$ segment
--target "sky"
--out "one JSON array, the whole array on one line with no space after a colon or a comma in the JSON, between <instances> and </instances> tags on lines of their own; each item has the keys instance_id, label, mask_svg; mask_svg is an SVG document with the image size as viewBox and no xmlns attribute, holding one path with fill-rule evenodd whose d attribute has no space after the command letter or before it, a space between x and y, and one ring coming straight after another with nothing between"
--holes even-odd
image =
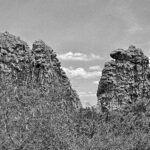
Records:
<instances>
[{"instance_id":1,"label":"sky","mask_svg":"<svg viewBox=\"0 0 150 150\"><path fill-rule=\"evenodd\" d=\"M79 95L83 106L88 106L95 105L97 102L96 92L98 87L98 83L100 79L102 70L105 62L111 59L109 55L111 51L120 48L128 49L129 45L134 45L139 48L141 48L146 55L150 56L150 0L0 0L0 32L8 31L10 33L19 36L31 46L34 41L40 39L53 48L56 52L64 70L67 74L73 87Z\"/></svg>"}]
</instances>

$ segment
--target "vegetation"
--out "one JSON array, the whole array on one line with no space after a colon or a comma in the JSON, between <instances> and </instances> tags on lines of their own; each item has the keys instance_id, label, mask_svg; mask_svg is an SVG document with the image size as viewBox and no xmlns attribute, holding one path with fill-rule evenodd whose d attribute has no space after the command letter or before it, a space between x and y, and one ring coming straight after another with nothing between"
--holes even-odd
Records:
<instances>
[{"instance_id":1,"label":"vegetation","mask_svg":"<svg viewBox=\"0 0 150 150\"><path fill-rule=\"evenodd\" d=\"M93 107L82 108L79 98L75 91L72 88L70 82L65 73L62 69L60 63L52 49L47 46L41 41L36 41L33 45L32 54L26 50L30 49L24 42L7 33L0 34L0 44L1 42L0 53L1 58L0 65L0 150L150 150L150 123L149 92L149 87L147 86L148 91L142 93L142 97L139 96L134 102L126 105L120 109L108 109L107 105L102 106L105 111L99 112ZM105 86L103 85L99 92L104 93ZM106 100L112 100L106 91ZM147 82L141 86L146 87ZM114 96L118 97L118 93ZM125 96L121 96L120 100Z\"/></svg>"},{"instance_id":2,"label":"vegetation","mask_svg":"<svg viewBox=\"0 0 150 150\"><path fill-rule=\"evenodd\" d=\"M1 120L0 127L0 149L5 150L48 150L46 149L55 150L123 150L146 150L150 149L150 113L148 107L141 102L136 104L130 108L126 110L115 111L102 113L97 112L96 108L93 107L81 108L78 112L74 111L70 111L70 109L66 109L66 105L62 103L61 99L61 95L58 90L55 97L51 90L47 95L43 95L40 89L36 89L30 86L25 86L23 85L15 88L9 78L3 78L3 81L1 78L1 83L0 88L1 92L0 99L0 116Z\"/></svg>"},{"instance_id":3,"label":"vegetation","mask_svg":"<svg viewBox=\"0 0 150 150\"><path fill-rule=\"evenodd\" d=\"M130 150L149 150L150 148L150 119L148 111L144 113L145 112L139 111L132 111L124 112L114 111L101 114L96 113L96 111L92 108L87 108L79 112L80 116L78 119L78 128L80 128L76 131L80 134L80 139L84 135L86 139L87 144L83 142L82 145L87 145L80 149L82 149L88 150L86 149L93 150L125 150L123 149Z\"/></svg>"}]
</instances>

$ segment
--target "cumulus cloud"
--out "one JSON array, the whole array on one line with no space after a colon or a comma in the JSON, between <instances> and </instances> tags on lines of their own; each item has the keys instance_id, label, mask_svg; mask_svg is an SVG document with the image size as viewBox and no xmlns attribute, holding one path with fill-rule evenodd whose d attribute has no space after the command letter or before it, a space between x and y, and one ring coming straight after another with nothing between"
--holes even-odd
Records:
<instances>
[{"instance_id":1,"label":"cumulus cloud","mask_svg":"<svg viewBox=\"0 0 150 150\"><path fill-rule=\"evenodd\" d=\"M87 92L78 92L79 96L82 97L87 97L92 96L90 97L96 96L96 93L89 91Z\"/></svg>"},{"instance_id":2,"label":"cumulus cloud","mask_svg":"<svg viewBox=\"0 0 150 150\"><path fill-rule=\"evenodd\" d=\"M101 59L101 57L92 53L88 55L86 54L77 52L77 53L70 52L66 52L68 53L60 54L58 56L59 59L69 61L67 60L76 61L88 61L97 60Z\"/></svg>"},{"instance_id":3,"label":"cumulus cloud","mask_svg":"<svg viewBox=\"0 0 150 150\"><path fill-rule=\"evenodd\" d=\"M83 68L79 67L79 68L68 67L70 68L63 67L63 69L70 78L78 77L88 79L88 78L92 78L99 77L101 74L101 72L95 71L87 71Z\"/></svg>"},{"instance_id":4,"label":"cumulus cloud","mask_svg":"<svg viewBox=\"0 0 150 150\"><path fill-rule=\"evenodd\" d=\"M92 70L100 70L101 69L100 66L96 65L97 66L90 66L89 69Z\"/></svg>"},{"instance_id":5,"label":"cumulus cloud","mask_svg":"<svg viewBox=\"0 0 150 150\"><path fill-rule=\"evenodd\" d=\"M98 85L99 81L93 81L93 85L94 84Z\"/></svg>"},{"instance_id":6,"label":"cumulus cloud","mask_svg":"<svg viewBox=\"0 0 150 150\"><path fill-rule=\"evenodd\" d=\"M97 102L97 97L96 92L88 91L81 91L83 92L78 92L80 98L82 102L82 106L85 107L92 106L96 104Z\"/></svg>"}]
</instances>

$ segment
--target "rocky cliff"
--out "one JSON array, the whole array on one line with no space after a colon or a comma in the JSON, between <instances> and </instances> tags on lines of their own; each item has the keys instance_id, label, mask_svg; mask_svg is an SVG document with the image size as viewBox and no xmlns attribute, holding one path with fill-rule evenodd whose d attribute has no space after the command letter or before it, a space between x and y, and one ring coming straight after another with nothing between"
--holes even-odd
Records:
<instances>
[{"instance_id":1,"label":"rocky cliff","mask_svg":"<svg viewBox=\"0 0 150 150\"><path fill-rule=\"evenodd\" d=\"M81 104L77 94L76 94L75 90L72 89L70 82L64 71L62 70L61 65L58 59L56 54L51 47L47 46L43 41L35 41L33 44L32 51L29 47L26 42L22 41L19 37L16 37L12 35L7 32L0 34L0 70L1 80L5 80L3 79L6 78L11 82L9 82L10 84L13 80L14 85L14 89L18 89L22 86L26 86L30 88L40 89L41 94L45 95L49 93L54 94L54 96L59 95L61 95L60 99L66 103L68 103L68 106L72 106L73 108L78 109L81 107Z\"/></svg>"},{"instance_id":2,"label":"rocky cliff","mask_svg":"<svg viewBox=\"0 0 150 150\"><path fill-rule=\"evenodd\" d=\"M6 32L4 33L0 33L0 149L18 150L29 149L35 150L40 149L62 149L66 150L65 146L70 144L73 140L74 135L72 121L71 116L75 113L82 107L78 96L75 90L72 89L70 82L64 71L62 70L61 65L58 59L56 54L51 47L47 46L43 41L35 41L31 50L25 41L23 41L19 38Z\"/></svg>"},{"instance_id":3,"label":"rocky cliff","mask_svg":"<svg viewBox=\"0 0 150 150\"><path fill-rule=\"evenodd\" d=\"M140 102L145 106L149 106L150 90L150 76L149 59L143 53L141 49L137 48L134 46L130 46L127 50L119 49L112 51L110 55L113 60L110 61L105 63L105 64L99 84L97 92L98 102L101 107L102 111L118 110L128 108L130 108L130 106L134 106Z\"/></svg>"}]
</instances>

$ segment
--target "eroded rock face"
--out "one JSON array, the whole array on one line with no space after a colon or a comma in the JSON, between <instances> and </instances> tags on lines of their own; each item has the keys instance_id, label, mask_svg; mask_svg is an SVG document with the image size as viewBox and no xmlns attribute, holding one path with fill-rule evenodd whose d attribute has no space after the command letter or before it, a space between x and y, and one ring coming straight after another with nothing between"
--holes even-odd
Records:
<instances>
[{"instance_id":1,"label":"eroded rock face","mask_svg":"<svg viewBox=\"0 0 150 150\"><path fill-rule=\"evenodd\" d=\"M65 101L66 105L70 106L70 105L74 108L78 109L81 108L81 103L77 94L75 90L72 89L70 82L66 74L61 67L61 64L58 59L56 54L51 47L47 46L43 41L35 41L33 44L32 53L31 51L32 55L31 68L33 68L33 77L35 80L36 83L38 80L39 85L44 89L43 91L44 93L42 94L46 95L46 93L48 93L53 89L52 93L53 92L56 92L56 95L61 95L62 102L63 101Z\"/></svg>"},{"instance_id":2,"label":"eroded rock face","mask_svg":"<svg viewBox=\"0 0 150 150\"><path fill-rule=\"evenodd\" d=\"M73 105L74 109L78 109L81 107L81 103L77 94L76 95L76 91L72 89L70 82L64 71L62 70L61 65L61 64L57 58L56 54L51 47L47 46L43 41L35 41L33 44L32 51L29 47L26 42L20 40L20 38L10 34L7 32L3 33L0 33L0 72L1 82L4 78L6 79L7 78L8 83L12 83L14 87L14 88L19 89L19 86L25 86L29 88L34 88L40 90L43 95L50 94L50 93L56 95L61 95L60 99L69 105Z\"/></svg>"},{"instance_id":3,"label":"eroded rock face","mask_svg":"<svg viewBox=\"0 0 150 150\"><path fill-rule=\"evenodd\" d=\"M0 119L0 149L9 149L13 150L30 149L39 149L39 147L46 149L48 148L53 149L53 143L65 142L66 141L72 142L73 138L73 125L71 129L72 121L73 121L71 117L75 113L82 107L78 96L75 90L72 89L70 82L68 78L63 70L55 52L48 46L42 41L35 41L31 50L27 44L19 38L12 35L7 32L4 33L0 33ZM59 136L59 138L55 138Z\"/></svg>"},{"instance_id":4,"label":"eroded rock face","mask_svg":"<svg viewBox=\"0 0 150 150\"><path fill-rule=\"evenodd\" d=\"M29 49L28 45L24 41L20 40L21 39L12 35L7 32L0 34L0 56L1 68L2 70L0 71L8 72L13 70L14 69L20 71L24 68L23 67L22 63L24 63L28 61Z\"/></svg>"},{"instance_id":5,"label":"eroded rock face","mask_svg":"<svg viewBox=\"0 0 150 150\"><path fill-rule=\"evenodd\" d=\"M148 99L150 98L150 76L149 59L143 53L141 49L137 48L134 46L130 46L127 50L119 49L112 51L110 55L113 59L105 64L104 68L102 72L102 76L100 80L97 93L98 101L101 106L102 111L106 111L118 109L123 109L139 101L145 101L145 103L148 103Z\"/></svg>"}]
</instances>

